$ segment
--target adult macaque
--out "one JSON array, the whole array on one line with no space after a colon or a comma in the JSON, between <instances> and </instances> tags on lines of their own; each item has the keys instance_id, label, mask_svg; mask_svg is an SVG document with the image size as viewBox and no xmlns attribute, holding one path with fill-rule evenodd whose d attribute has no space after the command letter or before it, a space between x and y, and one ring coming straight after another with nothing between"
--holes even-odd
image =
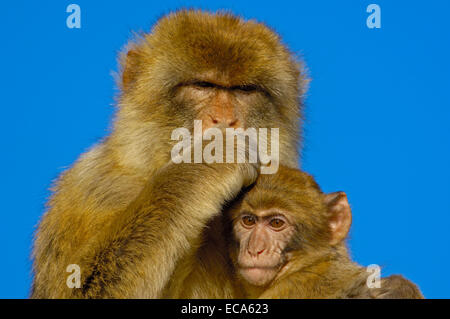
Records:
<instances>
[{"instance_id":1,"label":"adult macaque","mask_svg":"<svg viewBox=\"0 0 450 319\"><path fill-rule=\"evenodd\" d=\"M281 43L279 37L264 25L223 13L213 14L196 11L181 11L162 18L149 34L128 45L128 50L121 58L121 92L111 134L78 159L74 165L60 176L54 187L47 211L39 225L34 245L34 278L31 296L35 298L156 298L160 297L213 298L240 296L232 282L232 268L227 261L227 253L220 213L224 204L234 198L244 186L251 184L257 177L257 164L174 164L169 156L176 141L171 140L172 130L183 127L193 130L194 119L203 120L203 129L215 126L242 128L279 128L279 149L280 163L293 167L297 166L300 134L301 100L306 82L300 66ZM72 264L79 265L81 272L81 288L68 288L66 267Z\"/></svg>"},{"instance_id":2,"label":"adult macaque","mask_svg":"<svg viewBox=\"0 0 450 319\"><path fill-rule=\"evenodd\" d=\"M231 257L236 268L238 277L243 284L246 297L253 298L423 298L422 294L414 284L400 276L396 275L381 279L380 288L370 288L367 284L369 274L365 269L350 260L344 241L351 225L351 212L346 195L342 192L323 194L311 176L296 169L281 167L276 175L260 175L255 185L238 200L234 203L229 212L231 220L233 236L229 248Z\"/></svg>"}]
</instances>

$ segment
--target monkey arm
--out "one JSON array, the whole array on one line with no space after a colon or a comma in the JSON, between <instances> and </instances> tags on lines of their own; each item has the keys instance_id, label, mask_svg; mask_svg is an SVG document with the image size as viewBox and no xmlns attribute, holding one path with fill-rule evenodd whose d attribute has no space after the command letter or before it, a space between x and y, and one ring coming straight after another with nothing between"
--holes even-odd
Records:
<instances>
[{"instance_id":1,"label":"monkey arm","mask_svg":"<svg viewBox=\"0 0 450 319\"><path fill-rule=\"evenodd\" d=\"M244 185L252 183L257 177L256 168L249 164L221 164L217 165L199 164L176 164L170 163L161 169L144 188L135 200L122 212L117 215L111 225L91 240L96 246L87 245L85 250L81 251L77 259L81 261L81 269L83 276L81 289L73 289L74 297L107 297L111 298L130 297L159 298L178 261L194 246L199 244L201 232L208 221L215 215L219 213L225 201L233 199Z\"/></svg>"},{"instance_id":2,"label":"monkey arm","mask_svg":"<svg viewBox=\"0 0 450 319\"><path fill-rule=\"evenodd\" d=\"M209 298L220 299L241 298L245 297L241 293L240 285L234 279L234 269L227 255L227 244L223 239L228 237L224 231L224 226L228 221L224 220L223 215L221 214L211 219L203 230L202 243L200 247L191 249L190 253L179 261L163 294L163 298L202 299Z\"/></svg>"}]
</instances>

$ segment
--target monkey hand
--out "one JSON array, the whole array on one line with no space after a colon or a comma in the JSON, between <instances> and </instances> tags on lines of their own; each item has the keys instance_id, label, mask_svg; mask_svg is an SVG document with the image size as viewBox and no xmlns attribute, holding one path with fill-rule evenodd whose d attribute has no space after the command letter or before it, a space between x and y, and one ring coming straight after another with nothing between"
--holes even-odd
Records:
<instances>
[{"instance_id":1,"label":"monkey hand","mask_svg":"<svg viewBox=\"0 0 450 319\"><path fill-rule=\"evenodd\" d=\"M196 170L201 171L205 169L200 166L205 166L215 167L216 170L221 172L224 177L237 174L234 180L241 180L244 187L248 186L254 182L259 174L260 170L260 161L258 151L258 143L256 135L246 134L242 131L237 130L230 134L226 132L226 128L219 126L211 128L216 130L214 143L205 144L203 140L196 141L192 140L188 147L184 150L182 155L177 153L172 153L172 158L170 162L178 164L187 163L193 163L197 164L198 168L188 165L180 165L186 170ZM202 184L208 179L208 176L199 176ZM226 178L224 182L230 182L234 179ZM214 182L218 187L220 178ZM208 174L206 171L202 173Z\"/></svg>"},{"instance_id":2,"label":"monkey hand","mask_svg":"<svg viewBox=\"0 0 450 319\"><path fill-rule=\"evenodd\" d=\"M260 171L261 165L258 153L257 139L256 139L250 135L248 136L242 133L236 133L237 143L229 143L229 140L225 139L224 142L225 148L224 146L223 162L227 164L229 169L242 178L242 187L247 187L254 183L259 175ZM230 159L230 154L233 154L233 158ZM246 143L246 137L248 137L248 143Z\"/></svg>"}]
</instances>

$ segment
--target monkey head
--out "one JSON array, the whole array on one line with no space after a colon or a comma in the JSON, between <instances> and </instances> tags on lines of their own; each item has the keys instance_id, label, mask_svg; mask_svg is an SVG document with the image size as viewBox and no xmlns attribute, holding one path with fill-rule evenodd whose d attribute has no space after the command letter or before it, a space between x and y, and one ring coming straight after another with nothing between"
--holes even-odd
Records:
<instances>
[{"instance_id":1,"label":"monkey head","mask_svg":"<svg viewBox=\"0 0 450 319\"><path fill-rule=\"evenodd\" d=\"M228 13L212 13L190 10L183 10L168 15L159 20L151 32L128 44L127 48L120 58L121 68L119 105L114 124L112 140L124 150L120 152L119 161L133 161L124 165L152 166L147 162L156 156L150 153L157 148L168 157L175 142L171 141L171 131L182 126L192 131L194 120L202 120L203 129L218 125L235 128L280 128L280 162L293 167L297 166L301 119L302 99L308 82L301 65L281 42L279 36L263 24L251 20L247 21ZM128 153L134 156L123 156Z\"/></svg>"},{"instance_id":2,"label":"monkey head","mask_svg":"<svg viewBox=\"0 0 450 319\"><path fill-rule=\"evenodd\" d=\"M240 277L253 286L266 286L276 279L286 274L301 270L321 258L328 255L330 251L340 245L346 237L351 224L351 211L345 193L341 192L324 194L311 176L298 170L281 166L276 174L270 175L261 175L252 188L242 194L229 210L233 234L230 246L230 255Z\"/></svg>"}]
</instances>

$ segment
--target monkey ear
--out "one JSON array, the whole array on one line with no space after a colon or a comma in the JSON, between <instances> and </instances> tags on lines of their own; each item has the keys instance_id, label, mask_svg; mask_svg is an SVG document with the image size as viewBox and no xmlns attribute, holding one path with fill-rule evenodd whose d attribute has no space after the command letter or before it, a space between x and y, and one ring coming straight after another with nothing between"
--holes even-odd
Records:
<instances>
[{"instance_id":1,"label":"monkey ear","mask_svg":"<svg viewBox=\"0 0 450 319\"><path fill-rule=\"evenodd\" d=\"M139 68L139 53L133 50L131 48L123 58L122 67L122 86L124 90L127 90L130 86L136 79Z\"/></svg>"},{"instance_id":2,"label":"monkey ear","mask_svg":"<svg viewBox=\"0 0 450 319\"><path fill-rule=\"evenodd\" d=\"M346 238L350 228L352 221L352 217L351 210L350 206L348 202L347 195L343 192L333 192L335 193L325 194L325 203L327 207L330 214L329 225L331 232L331 244L335 245L339 243Z\"/></svg>"}]
</instances>

